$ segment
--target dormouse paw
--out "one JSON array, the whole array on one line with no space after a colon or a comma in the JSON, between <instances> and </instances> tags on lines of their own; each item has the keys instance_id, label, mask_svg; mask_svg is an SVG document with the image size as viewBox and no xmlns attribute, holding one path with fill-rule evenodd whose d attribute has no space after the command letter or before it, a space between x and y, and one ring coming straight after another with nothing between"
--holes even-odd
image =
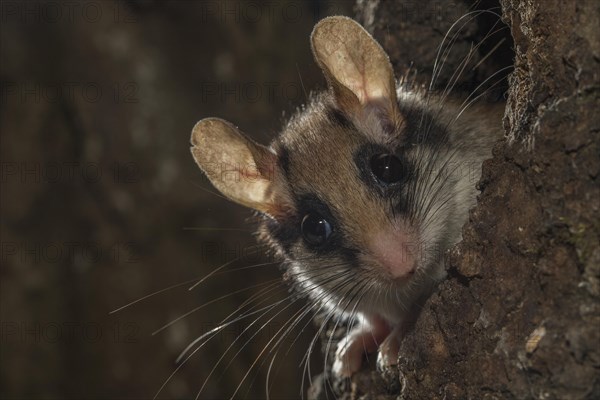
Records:
<instances>
[{"instance_id":1,"label":"dormouse paw","mask_svg":"<svg viewBox=\"0 0 600 400\"><path fill-rule=\"evenodd\" d=\"M366 321L362 322L338 343L332 369L334 374L339 377L344 378L350 377L356 372L360 370L364 355L375 352L379 346L390 333L389 325L379 318L373 317Z\"/></svg>"},{"instance_id":2,"label":"dormouse paw","mask_svg":"<svg viewBox=\"0 0 600 400\"><path fill-rule=\"evenodd\" d=\"M348 335L339 342L336 349L334 362L332 368L333 373L338 377L343 378L347 378L351 376L360 369L362 363L363 353L363 349L359 346L355 336Z\"/></svg>"},{"instance_id":3,"label":"dormouse paw","mask_svg":"<svg viewBox=\"0 0 600 400\"><path fill-rule=\"evenodd\" d=\"M376 363L378 371L383 372L387 371L398 364L399 349L400 343L400 337L398 334L397 330L393 330L387 337L379 347L377 359L377 363Z\"/></svg>"}]
</instances>

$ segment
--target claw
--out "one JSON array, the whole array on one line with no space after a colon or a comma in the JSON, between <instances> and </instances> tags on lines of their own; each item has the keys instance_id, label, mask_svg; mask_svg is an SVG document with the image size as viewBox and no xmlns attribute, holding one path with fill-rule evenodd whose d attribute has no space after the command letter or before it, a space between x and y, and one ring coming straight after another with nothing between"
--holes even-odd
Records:
<instances>
[{"instance_id":1,"label":"claw","mask_svg":"<svg viewBox=\"0 0 600 400\"><path fill-rule=\"evenodd\" d=\"M394 366L398 365L398 358L400 342L400 337L398 328L394 328L379 347L378 355L377 360L377 369L380 371L385 371Z\"/></svg>"},{"instance_id":2,"label":"claw","mask_svg":"<svg viewBox=\"0 0 600 400\"><path fill-rule=\"evenodd\" d=\"M363 321L338 343L332 370L335 375L342 378L346 378L351 376L361 368L363 356L368 353L372 353L377 350L380 345L389 334L391 330L388 324L379 317L372 317Z\"/></svg>"},{"instance_id":3,"label":"claw","mask_svg":"<svg viewBox=\"0 0 600 400\"><path fill-rule=\"evenodd\" d=\"M358 342L354 340L348 335L341 340L338 344L335 355L335 359L332 368L334 374L339 377L346 378L351 376L360 369L362 363L363 351L357 344Z\"/></svg>"}]
</instances>

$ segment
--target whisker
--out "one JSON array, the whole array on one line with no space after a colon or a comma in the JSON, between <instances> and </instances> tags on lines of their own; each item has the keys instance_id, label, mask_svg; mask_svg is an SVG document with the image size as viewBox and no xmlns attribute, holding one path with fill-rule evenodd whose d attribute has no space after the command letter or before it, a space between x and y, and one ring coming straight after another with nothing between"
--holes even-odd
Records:
<instances>
[{"instance_id":1,"label":"whisker","mask_svg":"<svg viewBox=\"0 0 600 400\"><path fill-rule=\"evenodd\" d=\"M178 365L161 386L155 395L153 399L156 399L161 392L168 383L173 377L186 363L194 354L202 348L202 346L199 346L180 363L179 362L184 354L199 341L212 333L217 332L221 330L225 327L253 314L248 314L236 319L225 325L221 325L204 334L188 346L177 359L175 363L179 363ZM268 306L273 308L287 300L288 299L284 299L270 306ZM256 314L262 310L259 310L255 312Z\"/></svg>"},{"instance_id":2,"label":"whisker","mask_svg":"<svg viewBox=\"0 0 600 400\"><path fill-rule=\"evenodd\" d=\"M211 276L218 275L215 270L207 276L205 276L198 281L198 277L176 284L167 287L150 293L113 310L108 313L110 315L120 311L131 306L149 298L159 294L173 289L179 287L189 284L193 282L197 282L188 290L194 289L193 288ZM231 264L236 261L237 261L245 256L242 256L229 262L217 269L221 269L226 266ZM278 263L277 261L272 263Z\"/></svg>"},{"instance_id":3,"label":"whisker","mask_svg":"<svg viewBox=\"0 0 600 400\"><path fill-rule=\"evenodd\" d=\"M299 63L296 63L296 67L300 81L301 85L305 98L306 100L309 97L305 88L303 81L298 64Z\"/></svg>"},{"instance_id":4,"label":"whisker","mask_svg":"<svg viewBox=\"0 0 600 400\"><path fill-rule=\"evenodd\" d=\"M272 306L271 305L252 311L252 307L244 314L238 317L230 319L236 314L242 311L245 306L251 303L251 301L269 293L279 287L277 283L270 285L266 288L264 288L250 299L244 303L220 322L218 326L198 337L183 350L176 360L178 364L189 350L202 340L212 334L217 333L234 323L238 322L244 319L268 308ZM255 305L256 308L258 306L275 295L273 295L268 298ZM284 301L282 300L278 302Z\"/></svg>"},{"instance_id":5,"label":"whisker","mask_svg":"<svg viewBox=\"0 0 600 400\"><path fill-rule=\"evenodd\" d=\"M190 287L187 289L190 291L208 279L215 275L226 267L243 258L247 255L243 255L227 262L212 271L199 280Z\"/></svg>"},{"instance_id":6,"label":"whisker","mask_svg":"<svg viewBox=\"0 0 600 400\"><path fill-rule=\"evenodd\" d=\"M462 114L467 108L481 97L486 94L488 90L490 90L501 82L502 78L499 79L485 91L480 94L472 99L465 105L465 102L467 102L475 91L485 84L488 81L493 78L498 74L502 73L505 71L513 68L511 65L506 67L502 68L487 78L479 85L477 87L473 92L473 93L469 95L461 105L461 109L453 121L457 121Z\"/></svg>"},{"instance_id":7,"label":"whisker","mask_svg":"<svg viewBox=\"0 0 600 400\"><path fill-rule=\"evenodd\" d=\"M471 69L475 70L476 69L486 60L506 41L506 37L502 37L498 42L477 64ZM500 29L495 32L502 30ZM486 38L482 39L485 40L485 39Z\"/></svg>"},{"instance_id":8,"label":"whisker","mask_svg":"<svg viewBox=\"0 0 600 400\"><path fill-rule=\"evenodd\" d=\"M202 231L231 231L244 232L251 233L251 231L246 229L234 228L220 228L200 227L184 227L181 229L185 230Z\"/></svg>"},{"instance_id":9,"label":"whisker","mask_svg":"<svg viewBox=\"0 0 600 400\"><path fill-rule=\"evenodd\" d=\"M197 400L204 388L215 371L217 367L222 361L223 359L232 348L235 343L240 339L245 332L246 332L264 316L266 312L256 319L243 330L241 334L237 337L225 351L216 363L202 385L197 394L195 398ZM277 316L294 304L298 299L295 299L290 302L264 323L259 328L248 340L232 358L232 361L228 364L226 369L231 363L239 354L250 342L261 331ZM233 398L239 389L240 386L247 375L246 374L236 389L233 396L230 397ZM267 311L268 313L272 308Z\"/></svg>"},{"instance_id":10,"label":"whisker","mask_svg":"<svg viewBox=\"0 0 600 400\"><path fill-rule=\"evenodd\" d=\"M198 189L200 189L215 196L219 197L227 201L229 201L230 200L226 197L216 192L209 189L203 187L192 181L189 181L190 184Z\"/></svg>"},{"instance_id":11,"label":"whisker","mask_svg":"<svg viewBox=\"0 0 600 400\"><path fill-rule=\"evenodd\" d=\"M241 289L235 291L219 297L209 301L189 311L177 318L164 325L158 329L154 331L151 335L153 336L176 323L177 322L199 310L207 306L215 303L219 301L224 299L249 290L272 283L275 281L279 281L279 279L273 279L262 283L254 285Z\"/></svg>"},{"instance_id":12,"label":"whisker","mask_svg":"<svg viewBox=\"0 0 600 400\"><path fill-rule=\"evenodd\" d=\"M483 11L471 11L462 16L454 22L451 26L447 31L439 47L433 67L432 78L430 82L429 89L430 93L432 91L435 83L447 59L447 56L457 38L458 33L462 30L464 26L469 23L479 15ZM454 29L456 25L460 23L463 18L471 17L465 22L464 22L460 29L457 30L450 41L451 45L446 44L446 41L450 33ZM446 55L440 66L438 63L440 59L441 53L445 53ZM444 46L449 46L447 50L442 51L444 48Z\"/></svg>"},{"instance_id":13,"label":"whisker","mask_svg":"<svg viewBox=\"0 0 600 400\"><path fill-rule=\"evenodd\" d=\"M345 313L347 309L350 305L357 295L361 293L366 285L366 282L358 281L343 298L349 297L349 296L355 288L356 292L352 296L352 298L349 298L346 305L342 308L341 313ZM326 346L324 361L324 370L326 370L327 362L333 338L331 335L328 339L328 342ZM337 320L331 332L335 332L340 321L340 319ZM331 383L327 380L329 387L333 390ZM351 318L354 318L353 313L351 313ZM358 304L358 301L355 305L354 310ZM362 298L365 292L363 292ZM338 307L335 308L338 309Z\"/></svg>"},{"instance_id":14,"label":"whisker","mask_svg":"<svg viewBox=\"0 0 600 400\"><path fill-rule=\"evenodd\" d=\"M197 343L206 337L210 336L204 343L199 345L183 362L181 366L199 350L210 340L218 334L221 330L230 325L250 316L258 313L264 311L263 315L264 315L271 310L288 299L286 298L280 301L279 301L272 305L267 306L254 311L250 312L251 309L243 315L231 321L223 323L228 319L241 310L241 309L248 301L244 302L244 304L223 320L219 326L201 336L195 340L181 353L176 362L179 362L186 352L190 349ZM272 287L260 296L264 295L273 290ZM273 296L270 297L260 302L263 303ZM252 297L260 297L258 295ZM265 292L265 289L261 290ZM261 304L259 303L257 307ZM260 319L259 315L258 319Z\"/></svg>"},{"instance_id":15,"label":"whisker","mask_svg":"<svg viewBox=\"0 0 600 400\"><path fill-rule=\"evenodd\" d=\"M319 310L325 306L325 301L322 301L327 297L332 297L329 293L325 292L315 299L313 305L304 309L304 310L287 329L281 336L270 351L270 354L274 348L279 348L279 347L283 340L300 321L310 312L316 307L319 306ZM325 281L318 284L322 285L337 279L343 281L337 285L331 291L339 289L344 285L351 283L351 281L344 278L352 274L352 271L346 271L341 275L330 277ZM287 354L293 345L299 337L300 333L299 333L294 340L288 349ZM303 326L306 327L310 322L310 318L307 323ZM274 356L275 357L279 350L278 349ZM302 383L301 387L305 386ZM317 333L316 337L320 333Z\"/></svg>"},{"instance_id":16,"label":"whisker","mask_svg":"<svg viewBox=\"0 0 600 400\"><path fill-rule=\"evenodd\" d=\"M231 398L232 400L235 396L239 390L241 386L248 376L262 355L269 347L272 342L277 336L285 327L285 325L279 329L263 348L255 360L250 366L235 390ZM252 338L256 336L268 323L270 323L272 319L270 319L267 323L261 327L259 331L256 332L238 352L234 357L236 357L249 342ZM302 311L307 307L311 307L308 305L306 305L302 308L288 320L288 322L295 318L296 315ZM230 362L228 366L232 363Z\"/></svg>"},{"instance_id":17,"label":"whisker","mask_svg":"<svg viewBox=\"0 0 600 400\"><path fill-rule=\"evenodd\" d=\"M312 354L314 346L317 340L331 319L335 316L335 312L332 310L330 310L323 319L321 325L313 337L305 354L303 358L303 362L304 366L303 371L301 387L302 389L304 386L305 376L308 376L309 385L312 385L312 375L309 362L310 355ZM345 283L349 284L350 282Z\"/></svg>"},{"instance_id":18,"label":"whisker","mask_svg":"<svg viewBox=\"0 0 600 400\"><path fill-rule=\"evenodd\" d=\"M197 280L197 278L193 278L195 279L188 280L178 284L175 284L166 288L153 292L138 299L124 305L120 307L109 312L109 315L113 314L126 308L130 306L140 302L153 296L167 291L178 287L186 285Z\"/></svg>"}]
</instances>

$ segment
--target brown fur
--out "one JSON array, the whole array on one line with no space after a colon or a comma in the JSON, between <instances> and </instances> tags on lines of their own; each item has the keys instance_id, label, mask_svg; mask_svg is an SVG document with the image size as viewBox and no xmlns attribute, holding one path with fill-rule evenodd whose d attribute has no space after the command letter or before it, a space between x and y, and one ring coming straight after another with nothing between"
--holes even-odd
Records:
<instances>
[{"instance_id":1,"label":"brown fur","mask_svg":"<svg viewBox=\"0 0 600 400\"><path fill-rule=\"evenodd\" d=\"M429 294L434 286L445 275L443 253L461 238L461 229L476 198L476 183L481 172L481 163L491 155L492 144L501 136L500 107L473 106L422 91L414 92L395 82L390 63L384 51L359 24L345 17L330 17L317 24L312 36L313 53L328 82L329 91L313 96L309 104L293 117L269 148L251 141L229 123L202 120L194 130L192 151L196 160L218 189L231 199L261 212L259 238L267 242L284 260L286 279L293 281L298 293L311 297L316 306L328 308L333 316L358 315L381 317L391 325L399 325L419 299ZM305 209L306 195L316 199L331 215L335 244L324 250L315 249L303 236L301 226L303 218L316 210ZM384 155L400 156L407 167L406 180L392 190L377 180L370 166L374 155L362 156L361 149L374 146ZM395 253L414 259L413 275L394 278L393 268L385 266L389 257L384 246L373 246L373 238L391 231L390 241L400 237L407 249ZM220 161L253 167L251 173L240 173L241 180L231 182L208 170L207 164ZM271 169L262 167L265 163L272 165Z\"/></svg>"}]
</instances>

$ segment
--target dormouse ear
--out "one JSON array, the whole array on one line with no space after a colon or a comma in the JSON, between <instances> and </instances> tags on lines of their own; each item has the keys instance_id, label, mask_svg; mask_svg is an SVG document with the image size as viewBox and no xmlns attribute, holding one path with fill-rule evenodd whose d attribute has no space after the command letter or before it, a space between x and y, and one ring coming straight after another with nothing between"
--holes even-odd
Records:
<instances>
[{"instance_id":1,"label":"dormouse ear","mask_svg":"<svg viewBox=\"0 0 600 400\"><path fill-rule=\"evenodd\" d=\"M359 114L363 111L375 108L376 112L393 124L399 122L400 116L398 109L394 74L389 58L383 49L361 25L347 17L336 16L323 19L315 27L311 36L312 48L315 59L324 73L331 89L340 108L351 115Z\"/></svg>"},{"instance_id":2,"label":"dormouse ear","mask_svg":"<svg viewBox=\"0 0 600 400\"><path fill-rule=\"evenodd\" d=\"M277 155L268 148L253 141L240 132L237 128L228 122L217 118L208 118L200 121L193 128L191 138L191 152L196 162L212 183L223 195L238 203L273 216L281 210L285 191L281 181L282 177L277 165Z\"/></svg>"}]
</instances>

